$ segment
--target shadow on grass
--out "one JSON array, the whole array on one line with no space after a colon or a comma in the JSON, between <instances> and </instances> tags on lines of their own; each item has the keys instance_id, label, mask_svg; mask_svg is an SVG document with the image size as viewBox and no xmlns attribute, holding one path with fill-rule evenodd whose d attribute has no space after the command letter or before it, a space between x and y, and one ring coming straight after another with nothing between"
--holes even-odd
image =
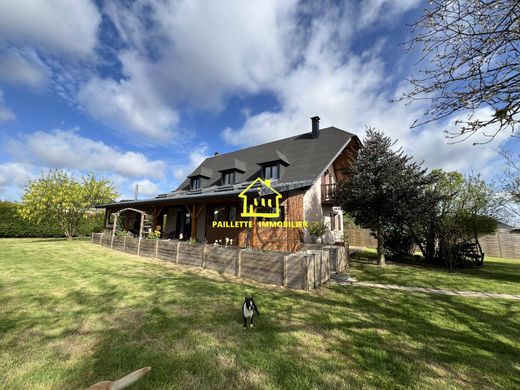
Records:
<instances>
[{"instance_id":1,"label":"shadow on grass","mask_svg":"<svg viewBox=\"0 0 520 390\"><path fill-rule=\"evenodd\" d=\"M402 272L402 276L405 278L407 272L411 272L411 268L420 269L427 276L426 272L431 271L435 273L430 275L440 276L445 275L448 279L451 275L462 276L466 276L484 281L506 282L513 283L520 283L520 262L517 264L507 262L489 261L484 261L484 266L473 266L466 268L458 268L453 273L441 265L428 263L423 260L409 259L404 259L401 261L388 261L387 263L396 267L395 272ZM377 266L376 254L369 252L360 252L352 256L351 261L353 265L359 264L363 267L363 271L375 278L381 278L381 282L388 281L392 283L398 284L397 280L392 280L393 276L388 273L388 269L382 269ZM435 278L430 278L433 283ZM435 287L434 283L430 286Z\"/></svg>"},{"instance_id":2,"label":"shadow on grass","mask_svg":"<svg viewBox=\"0 0 520 390\"><path fill-rule=\"evenodd\" d=\"M403 388L460 386L464 387L514 388L520 385L515 375L518 352L518 307L509 302L483 301L453 297L426 296L340 286L334 286L310 293L265 287L229 278L219 281L196 272L179 272L153 262L119 263L109 260L104 263L82 262L81 258L59 268L78 283L60 293L40 291L36 294L27 292L22 296L28 307L42 307L38 314L29 310L20 313L10 297L0 295L8 310L0 321L2 332L25 335L44 350L53 343L89 339L88 348L77 352L82 357L59 369L60 388L83 388L100 380L114 379L140 367L152 366L152 371L132 388L262 389L267 388ZM261 314L254 329L242 330L240 307L245 294L254 294ZM70 358L63 348L46 357L35 355L50 367ZM13 337L4 346L8 351L17 348L21 338Z\"/></svg>"}]
</instances>

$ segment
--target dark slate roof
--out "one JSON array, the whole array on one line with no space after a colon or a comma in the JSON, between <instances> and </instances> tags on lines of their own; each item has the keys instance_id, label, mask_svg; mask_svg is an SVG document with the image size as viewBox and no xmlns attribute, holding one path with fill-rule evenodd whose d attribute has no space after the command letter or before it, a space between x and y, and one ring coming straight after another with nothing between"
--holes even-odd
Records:
<instances>
[{"instance_id":1,"label":"dark slate roof","mask_svg":"<svg viewBox=\"0 0 520 390\"><path fill-rule=\"evenodd\" d=\"M321 129L318 139L312 139L311 133L307 133L239 150L205 159L190 176L204 168L212 169L213 174L207 182L206 187L218 185L221 177L221 171L233 168L235 159L245 163L245 172L242 176L242 182L249 182L261 176L261 167L259 163L267 162L266 159L276 156L276 160L282 160L289 164L286 168L278 183L287 183L314 180L320 175L355 135L334 127ZM191 182L187 179L178 187L176 191L188 189Z\"/></svg>"},{"instance_id":2,"label":"dark slate roof","mask_svg":"<svg viewBox=\"0 0 520 390\"><path fill-rule=\"evenodd\" d=\"M233 158L231 162L231 163L230 167L219 170L219 172L222 172L234 170L243 173L246 171L246 164L242 161L239 160L235 158Z\"/></svg>"},{"instance_id":3,"label":"dark slate roof","mask_svg":"<svg viewBox=\"0 0 520 390\"><path fill-rule=\"evenodd\" d=\"M203 177L208 178L208 179L212 177L213 173L212 169L206 166L200 165L193 173L188 176L189 178L193 177L197 177L199 176Z\"/></svg>"},{"instance_id":4,"label":"dark slate roof","mask_svg":"<svg viewBox=\"0 0 520 390\"><path fill-rule=\"evenodd\" d=\"M281 162L286 166L290 164L290 163L287 157L282 153L277 150L272 150L270 151L264 155L262 161L259 161L258 164L265 164L275 162Z\"/></svg>"},{"instance_id":5,"label":"dark slate roof","mask_svg":"<svg viewBox=\"0 0 520 390\"><path fill-rule=\"evenodd\" d=\"M213 157L208 158L201 163L176 190L167 194L161 194L154 198L135 201L123 201L105 205L98 205L97 207L163 204L179 201L181 203L186 201L199 200L207 198L222 197L240 194L252 181L261 176L261 168L260 163L267 162L267 159L274 157L276 161L283 161L286 166L281 178L271 183L272 188L280 192L310 187L339 154L352 138L357 136L334 127L321 129L319 139L312 139L311 134L307 133ZM239 182L233 185L225 186L220 186L221 171L236 169L243 173ZM189 191L190 182L189 177L201 176L209 178L200 190Z\"/></svg>"}]
</instances>

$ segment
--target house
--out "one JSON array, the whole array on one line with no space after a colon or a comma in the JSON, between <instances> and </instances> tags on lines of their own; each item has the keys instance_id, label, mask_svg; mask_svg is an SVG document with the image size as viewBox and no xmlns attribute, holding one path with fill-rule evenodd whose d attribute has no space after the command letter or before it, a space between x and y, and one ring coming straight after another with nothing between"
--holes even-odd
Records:
<instances>
[{"instance_id":1,"label":"house","mask_svg":"<svg viewBox=\"0 0 520 390\"><path fill-rule=\"evenodd\" d=\"M150 199L117 202L98 206L106 209L105 226L111 229L111 214L123 209L132 208L144 211L148 214L147 223L155 230L160 230L165 238L195 238L199 241L213 243L217 240L231 239L241 247L251 247L271 250L298 251L302 242L310 242L311 238L304 227L307 222L322 221L329 227L323 239L327 243L339 243L343 241L343 221L341 209L335 206L332 197L335 183L344 178L344 171L355 159L361 143L357 136L334 127L319 129L319 116L311 118L311 131L291 137L223 154L207 158L172 192L158 195ZM130 210L125 212L124 225L125 229L138 232L141 216Z\"/></svg>"}]
</instances>

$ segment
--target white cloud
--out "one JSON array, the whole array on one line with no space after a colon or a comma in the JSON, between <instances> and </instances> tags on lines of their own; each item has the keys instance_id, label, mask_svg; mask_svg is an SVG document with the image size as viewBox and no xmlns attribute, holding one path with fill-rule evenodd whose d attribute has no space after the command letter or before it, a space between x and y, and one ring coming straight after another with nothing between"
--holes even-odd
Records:
<instances>
[{"instance_id":1,"label":"white cloud","mask_svg":"<svg viewBox=\"0 0 520 390\"><path fill-rule=\"evenodd\" d=\"M467 171L474 170L478 172L491 171L497 156L496 147L507 140L507 134L501 134L490 146L473 146L472 141L451 145L445 137L443 123L436 123L413 130L409 129L415 119L422 115L421 107L416 105L410 107L403 104L389 102L403 88L388 72L381 49L386 45L384 40L374 43L372 48L362 53L338 50L337 41L339 21L330 17L315 21L314 32L304 50L302 63L272 85L280 104L277 110L259 112L253 115L246 111L243 125L237 128L225 128L222 132L223 138L232 145L253 145L305 132L311 131L310 117L318 115L322 118L321 127L335 126L363 137L366 125L375 127L398 140L408 154L413 155L419 160L424 160L428 167ZM377 17L368 15L367 19Z\"/></svg>"},{"instance_id":2,"label":"white cloud","mask_svg":"<svg viewBox=\"0 0 520 390\"><path fill-rule=\"evenodd\" d=\"M32 165L20 163L9 162L7 163L0 164L0 199L9 200L17 200L21 197L24 187L27 185L28 181L34 179L33 169Z\"/></svg>"},{"instance_id":3,"label":"white cloud","mask_svg":"<svg viewBox=\"0 0 520 390\"><path fill-rule=\"evenodd\" d=\"M210 2L205 3L148 1L144 0L126 4L111 2L104 3L104 12L110 17L127 49L116 53L124 76L121 80L93 77L82 86L77 96L78 101L83 105L91 116L114 128L126 130L154 141L170 140L180 133L179 116L175 107L186 104L197 110L218 110L224 107L224 99L232 93L249 93L263 90L275 78L282 77L295 58L291 55L288 38L295 23L287 21L293 17L295 1L278 2L273 0L246 4L240 1Z\"/></svg>"},{"instance_id":4,"label":"white cloud","mask_svg":"<svg viewBox=\"0 0 520 390\"><path fill-rule=\"evenodd\" d=\"M3 95L3 91L0 90L0 122L8 121L11 120L15 119L15 115L11 110L10 108L5 105L5 103Z\"/></svg>"},{"instance_id":5,"label":"white cloud","mask_svg":"<svg viewBox=\"0 0 520 390\"><path fill-rule=\"evenodd\" d=\"M130 151L120 151L101 142L80 136L77 129L69 130L55 129L49 132L40 131L24 136L22 141L11 141L11 151L19 161L25 161L51 168L77 169L83 171L93 171L112 172L127 177L145 176L159 178L163 178L165 167L164 161L158 160L150 160L142 153Z\"/></svg>"},{"instance_id":6,"label":"white cloud","mask_svg":"<svg viewBox=\"0 0 520 390\"><path fill-rule=\"evenodd\" d=\"M23 84L32 87L39 87L46 84L48 80L47 70L34 51L27 51L23 54L15 51L0 53L0 81L10 82L16 84Z\"/></svg>"},{"instance_id":7,"label":"white cloud","mask_svg":"<svg viewBox=\"0 0 520 390\"><path fill-rule=\"evenodd\" d=\"M17 45L32 45L53 52L84 56L92 53L97 43L97 30L101 21L101 17L95 5L89 0L77 0L73 1L61 0L19 0L15 1L0 1L0 40Z\"/></svg>"},{"instance_id":8,"label":"white cloud","mask_svg":"<svg viewBox=\"0 0 520 390\"><path fill-rule=\"evenodd\" d=\"M283 74L294 58L288 45L294 25L295 1L267 1L248 3L241 1L227 0L203 3L184 1L179 2L139 1L134 3L128 8L109 2L105 8L123 39L142 55L140 65L135 67L135 57L121 57L122 64L132 81L142 79L144 73L149 76L150 85L166 99L175 103L188 101L199 108L222 108L222 99L227 93L240 91L249 92L265 88L266 83Z\"/></svg>"},{"instance_id":9,"label":"white cloud","mask_svg":"<svg viewBox=\"0 0 520 390\"><path fill-rule=\"evenodd\" d=\"M5 187L9 185L14 185L22 187L26 185L28 181L34 178L32 171L32 167L26 164L9 162L9 163L0 164L0 188Z\"/></svg>"},{"instance_id":10,"label":"white cloud","mask_svg":"<svg viewBox=\"0 0 520 390\"><path fill-rule=\"evenodd\" d=\"M157 184L147 179L137 181L133 181L128 187L129 191L131 192L135 191L136 184L138 187L138 193L140 200L144 196L150 197L159 194L160 190L160 186Z\"/></svg>"},{"instance_id":11,"label":"white cloud","mask_svg":"<svg viewBox=\"0 0 520 390\"><path fill-rule=\"evenodd\" d=\"M125 80L119 82L109 79L93 78L86 83L79 92L78 98L80 103L84 104L88 111L93 117L121 130L125 130L155 141L164 141L173 137L173 127L178 124L179 120L177 113L163 104L160 100L153 96L153 90L145 85L141 86L139 83Z\"/></svg>"},{"instance_id":12,"label":"white cloud","mask_svg":"<svg viewBox=\"0 0 520 390\"><path fill-rule=\"evenodd\" d=\"M208 157L207 152L209 147L205 144L200 144L192 150L189 154L187 163L183 165L179 165L173 169L173 173L174 177L181 182L199 165Z\"/></svg>"}]
</instances>

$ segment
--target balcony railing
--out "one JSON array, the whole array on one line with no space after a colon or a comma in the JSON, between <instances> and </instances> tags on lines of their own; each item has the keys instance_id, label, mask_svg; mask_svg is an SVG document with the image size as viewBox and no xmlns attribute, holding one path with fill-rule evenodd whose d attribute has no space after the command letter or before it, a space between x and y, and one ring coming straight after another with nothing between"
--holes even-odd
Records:
<instances>
[{"instance_id":1,"label":"balcony railing","mask_svg":"<svg viewBox=\"0 0 520 390\"><path fill-rule=\"evenodd\" d=\"M333 196L335 189L336 185L335 183L333 184L322 184L322 188L321 197L322 203L331 204L333 203Z\"/></svg>"}]
</instances>

